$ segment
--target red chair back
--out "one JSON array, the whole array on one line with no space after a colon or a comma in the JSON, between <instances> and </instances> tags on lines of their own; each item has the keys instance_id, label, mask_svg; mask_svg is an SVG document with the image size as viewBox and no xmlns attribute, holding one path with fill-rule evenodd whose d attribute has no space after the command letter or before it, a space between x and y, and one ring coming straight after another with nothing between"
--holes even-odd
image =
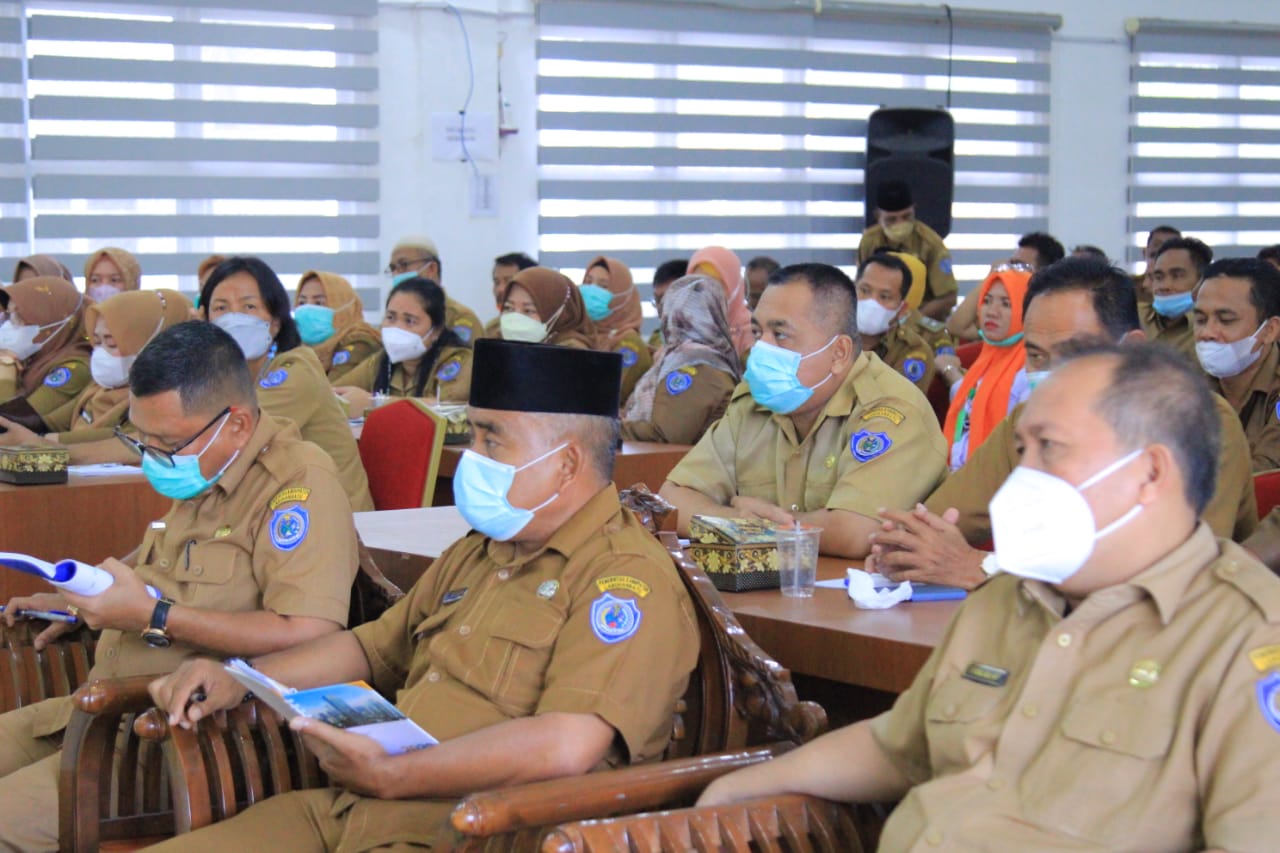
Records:
<instances>
[{"instance_id":1,"label":"red chair back","mask_svg":"<svg viewBox=\"0 0 1280 853\"><path fill-rule=\"evenodd\" d=\"M418 400L406 398L370 411L367 415L359 443L359 450L376 510L408 509L431 505L444 441L445 427L443 419Z\"/></svg>"},{"instance_id":2,"label":"red chair back","mask_svg":"<svg viewBox=\"0 0 1280 853\"><path fill-rule=\"evenodd\" d=\"M1253 478L1258 517L1262 519L1274 508L1280 504L1280 470L1271 470L1255 474Z\"/></svg>"},{"instance_id":3,"label":"red chair back","mask_svg":"<svg viewBox=\"0 0 1280 853\"><path fill-rule=\"evenodd\" d=\"M967 369L972 366L977 359L981 351L983 345L981 341L975 341L959 345L956 350L956 354L963 368Z\"/></svg>"}]
</instances>

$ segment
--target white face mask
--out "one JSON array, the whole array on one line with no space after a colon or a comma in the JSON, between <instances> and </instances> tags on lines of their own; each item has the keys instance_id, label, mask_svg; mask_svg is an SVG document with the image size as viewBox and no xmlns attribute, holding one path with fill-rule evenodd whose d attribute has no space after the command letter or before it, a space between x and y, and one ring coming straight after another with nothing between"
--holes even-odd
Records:
<instances>
[{"instance_id":1,"label":"white face mask","mask_svg":"<svg viewBox=\"0 0 1280 853\"><path fill-rule=\"evenodd\" d=\"M69 317L61 321L43 326L32 325L16 326L11 319L6 320L0 328L0 350L7 350L12 352L23 361L28 360L40 350L46 342L56 336L56 330L39 343L34 343L34 339L39 335L42 330L51 328L59 330L71 319Z\"/></svg>"},{"instance_id":2,"label":"white face mask","mask_svg":"<svg viewBox=\"0 0 1280 853\"><path fill-rule=\"evenodd\" d=\"M228 312L221 315L212 322L233 337L248 361L263 357L270 349L274 341L270 328L270 322L259 317L243 313Z\"/></svg>"},{"instance_id":3,"label":"white face mask","mask_svg":"<svg viewBox=\"0 0 1280 853\"><path fill-rule=\"evenodd\" d=\"M1141 512L1140 503L1098 532L1092 509L1081 493L1140 456L1144 449L1138 449L1109 465L1077 486L1045 472L1021 466L1015 468L993 498L989 506L997 564L1001 570L1022 577L1054 584L1062 583L1076 573L1092 554L1096 541L1127 524Z\"/></svg>"},{"instance_id":4,"label":"white face mask","mask_svg":"<svg viewBox=\"0 0 1280 853\"><path fill-rule=\"evenodd\" d=\"M398 327L382 327L381 332L381 337L384 348L391 363L395 364L420 358L428 351L424 339L414 333Z\"/></svg>"},{"instance_id":5,"label":"white face mask","mask_svg":"<svg viewBox=\"0 0 1280 853\"><path fill-rule=\"evenodd\" d=\"M127 383L129 369L137 356L114 356L102 347L94 347L90 362L91 375L96 384L108 389L122 387Z\"/></svg>"},{"instance_id":6,"label":"white face mask","mask_svg":"<svg viewBox=\"0 0 1280 853\"><path fill-rule=\"evenodd\" d=\"M857 300L857 327L859 332L873 336L884 334L890 327L900 308L890 309L885 307L874 299L868 298Z\"/></svg>"},{"instance_id":7,"label":"white face mask","mask_svg":"<svg viewBox=\"0 0 1280 853\"><path fill-rule=\"evenodd\" d=\"M1262 329L1261 325L1253 334L1238 341L1227 343L1208 341L1196 342L1195 347L1197 358L1205 372L1219 379L1238 375L1253 365L1262 355L1262 349L1254 350L1258 335Z\"/></svg>"},{"instance_id":8,"label":"white face mask","mask_svg":"<svg viewBox=\"0 0 1280 853\"><path fill-rule=\"evenodd\" d=\"M548 334L546 325L526 315L513 311L507 311L500 316L500 328L503 340L531 343L540 343L545 340Z\"/></svg>"}]
</instances>

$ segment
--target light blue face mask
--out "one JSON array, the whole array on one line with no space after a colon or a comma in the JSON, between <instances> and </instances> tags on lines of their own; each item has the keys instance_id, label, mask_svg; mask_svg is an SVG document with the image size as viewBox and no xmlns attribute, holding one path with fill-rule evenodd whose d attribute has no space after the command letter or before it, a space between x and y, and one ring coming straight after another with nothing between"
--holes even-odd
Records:
<instances>
[{"instance_id":1,"label":"light blue face mask","mask_svg":"<svg viewBox=\"0 0 1280 853\"><path fill-rule=\"evenodd\" d=\"M420 275L418 271L407 271L397 275L392 278L392 285L393 287L405 281L416 278Z\"/></svg>"},{"instance_id":2,"label":"light blue face mask","mask_svg":"<svg viewBox=\"0 0 1280 853\"><path fill-rule=\"evenodd\" d=\"M199 460L216 441L230 414L228 412L204 449L194 455L173 456L174 466L170 467L156 460L148 453L144 453L142 459L142 471L152 487L160 494L174 500L188 500L199 496L213 486L239 455L238 450L212 478L206 479L201 472Z\"/></svg>"},{"instance_id":3,"label":"light blue face mask","mask_svg":"<svg viewBox=\"0 0 1280 853\"><path fill-rule=\"evenodd\" d=\"M1160 315L1168 319L1176 318L1187 314L1194 306L1194 297L1190 291L1181 293L1169 295L1154 295L1152 303L1153 309Z\"/></svg>"},{"instance_id":4,"label":"light blue face mask","mask_svg":"<svg viewBox=\"0 0 1280 853\"><path fill-rule=\"evenodd\" d=\"M1029 386L1032 391L1050 375L1051 370L1040 370L1038 371L1026 371L1025 375Z\"/></svg>"},{"instance_id":5,"label":"light blue face mask","mask_svg":"<svg viewBox=\"0 0 1280 853\"><path fill-rule=\"evenodd\" d=\"M744 377L748 384L751 395L755 401L771 411L781 414L790 414L810 399L816 389L832 378L830 373L814 387L805 386L798 378L798 371L802 361L817 355L829 348L836 341L834 336L828 343L815 352L802 356L798 353L758 340L751 348Z\"/></svg>"},{"instance_id":6,"label":"light blue face mask","mask_svg":"<svg viewBox=\"0 0 1280 853\"><path fill-rule=\"evenodd\" d=\"M310 304L298 306L293 312L293 317L303 343L310 346L314 346L320 344L334 336L336 332L334 323L335 309L319 305Z\"/></svg>"},{"instance_id":7,"label":"light blue face mask","mask_svg":"<svg viewBox=\"0 0 1280 853\"><path fill-rule=\"evenodd\" d=\"M550 457L565 447L567 443L562 444L519 467L496 461L470 450L465 451L458 463L453 483L455 501L458 511L472 528L496 541L507 541L514 537L532 521L536 512L547 506L559 497L558 491L533 509L515 508L507 498L516 474Z\"/></svg>"},{"instance_id":8,"label":"light blue face mask","mask_svg":"<svg viewBox=\"0 0 1280 853\"><path fill-rule=\"evenodd\" d=\"M1001 348L1011 347L1022 341L1024 333L1020 332L1010 336L1000 341L992 341L988 339L983 331L979 330L980 339L985 343L989 345Z\"/></svg>"},{"instance_id":9,"label":"light blue face mask","mask_svg":"<svg viewBox=\"0 0 1280 853\"><path fill-rule=\"evenodd\" d=\"M606 318L610 313L610 304L614 295L604 287L591 283L580 285L579 290L589 317L594 321L600 321Z\"/></svg>"}]
</instances>

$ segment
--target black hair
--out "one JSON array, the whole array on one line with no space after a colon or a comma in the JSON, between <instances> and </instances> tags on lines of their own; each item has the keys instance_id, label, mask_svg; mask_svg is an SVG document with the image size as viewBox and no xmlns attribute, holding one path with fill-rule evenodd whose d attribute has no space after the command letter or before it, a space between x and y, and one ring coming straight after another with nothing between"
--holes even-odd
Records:
<instances>
[{"instance_id":1,"label":"black hair","mask_svg":"<svg viewBox=\"0 0 1280 853\"><path fill-rule=\"evenodd\" d=\"M786 284L796 280L803 280L814 293L814 320L821 325L827 325L826 319L835 318L834 329L836 333L851 336L855 342L859 341L856 319L857 296L854 282L839 268L827 264L810 262L790 265L777 269L770 275L767 286Z\"/></svg>"},{"instance_id":2,"label":"black hair","mask_svg":"<svg viewBox=\"0 0 1280 853\"><path fill-rule=\"evenodd\" d=\"M1063 259L1066 254L1063 244L1052 236L1044 232L1036 232L1027 233L1021 237L1017 244L1019 248L1030 248L1036 251L1038 259L1037 268L1042 268Z\"/></svg>"},{"instance_id":3,"label":"black hair","mask_svg":"<svg viewBox=\"0 0 1280 853\"><path fill-rule=\"evenodd\" d=\"M653 285L660 285L669 283L686 275L690 259L671 259L660 264L655 270L653 277Z\"/></svg>"},{"instance_id":4,"label":"black hair","mask_svg":"<svg viewBox=\"0 0 1280 853\"><path fill-rule=\"evenodd\" d=\"M1140 328L1134 281L1125 271L1106 262L1089 257L1068 257L1038 271L1030 278L1023 308L1024 321L1034 298L1051 293L1081 291L1090 293L1095 312L1101 325L1106 329L1112 341L1118 341L1129 332Z\"/></svg>"},{"instance_id":5,"label":"black hair","mask_svg":"<svg viewBox=\"0 0 1280 853\"><path fill-rule=\"evenodd\" d=\"M419 276L399 282L394 286L388 295L387 304L393 296L405 292L416 297L431 320L432 325L439 333L419 362L413 381L413 397L422 397L430 379L440 352L447 347L468 347L453 330L445 325L446 312L444 291L438 283L431 279ZM389 390L393 366L385 350L379 358L378 369L373 388L374 393L386 394Z\"/></svg>"},{"instance_id":6,"label":"black hair","mask_svg":"<svg viewBox=\"0 0 1280 853\"><path fill-rule=\"evenodd\" d=\"M1179 250L1187 251L1196 269L1198 279L1203 277L1204 270L1213 261L1213 250L1205 242L1193 237L1176 237L1165 242L1157 251L1153 261L1158 259L1168 251Z\"/></svg>"},{"instance_id":7,"label":"black hair","mask_svg":"<svg viewBox=\"0 0 1280 853\"><path fill-rule=\"evenodd\" d=\"M1183 236L1181 230L1171 225L1165 224L1161 224L1151 229L1148 233L1146 244L1149 244L1154 236L1158 234L1171 234L1175 238L1179 238Z\"/></svg>"},{"instance_id":8,"label":"black hair","mask_svg":"<svg viewBox=\"0 0 1280 853\"><path fill-rule=\"evenodd\" d=\"M521 252L515 252L498 256L494 260L494 266L515 266L520 270L528 269L538 264L533 258L526 254Z\"/></svg>"},{"instance_id":9,"label":"black hair","mask_svg":"<svg viewBox=\"0 0 1280 853\"><path fill-rule=\"evenodd\" d=\"M1072 254L1078 256L1086 256L1109 263L1109 258L1105 251L1099 247L1091 244L1079 244L1072 249Z\"/></svg>"},{"instance_id":10,"label":"black hair","mask_svg":"<svg viewBox=\"0 0 1280 853\"><path fill-rule=\"evenodd\" d=\"M199 306L205 318L209 320L209 307L214 291L228 277L243 272L247 273L255 279L264 306L273 319L279 322L279 330L274 339L277 353L287 352L303 344L292 316L292 304L288 293L276 273L262 259L251 256L232 256L218 264L209 275L200 291Z\"/></svg>"},{"instance_id":11,"label":"black hair","mask_svg":"<svg viewBox=\"0 0 1280 853\"><path fill-rule=\"evenodd\" d=\"M1274 316L1280 316L1280 271L1267 262L1256 258L1228 258L1212 262L1204 269L1202 279L1206 281L1218 277L1228 277L1246 279L1250 285L1250 302L1256 310L1260 323Z\"/></svg>"},{"instance_id":12,"label":"black hair","mask_svg":"<svg viewBox=\"0 0 1280 853\"><path fill-rule=\"evenodd\" d=\"M187 321L165 329L148 342L134 361L129 371L130 393L141 398L177 390L184 414L207 413L211 415L229 406L236 405L257 407L254 385L243 351L230 335L210 322Z\"/></svg>"},{"instance_id":13,"label":"black hair","mask_svg":"<svg viewBox=\"0 0 1280 853\"><path fill-rule=\"evenodd\" d=\"M867 267L874 264L898 272L901 277L901 298L906 298L913 284L913 278L910 268L898 257L888 251L881 251L877 250L858 268L858 276L859 280Z\"/></svg>"},{"instance_id":14,"label":"black hair","mask_svg":"<svg viewBox=\"0 0 1280 853\"><path fill-rule=\"evenodd\" d=\"M757 256L750 259L746 265L746 271L752 271L762 269L770 274L781 266L779 262L772 257L764 256Z\"/></svg>"},{"instance_id":15,"label":"black hair","mask_svg":"<svg viewBox=\"0 0 1280 853\"><path fill-rule=\"evenodd\" d=\"M1274 244L1260 250L1257 255L1257 259L1275 264L1280 264L1280 244Z\"/></svg>"}]
</instances>

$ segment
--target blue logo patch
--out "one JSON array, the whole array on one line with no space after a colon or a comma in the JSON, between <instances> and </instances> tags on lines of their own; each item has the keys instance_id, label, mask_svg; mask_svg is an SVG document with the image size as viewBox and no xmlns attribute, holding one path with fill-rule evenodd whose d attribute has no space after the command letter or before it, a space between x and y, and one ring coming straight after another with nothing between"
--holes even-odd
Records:
<instances>
[{"instance_id":1,"label":"blue logo patch","mask_svg":"<svg viewBox=\"0 0 1280 853\"><path fill-rule=\"evenodd\" d=\"M67 384L72 377L72 372L69 368L64 366L51 371L46 377L44 381L44 385L54 388L58 388Z\"/></svg>"},{"instance_id":2,"label":"blue logo patch","mask_svg":"<svg viewBox=\"0 0 1280 853\"><path fill-rule=\"evenodd\" d=\"M465 343L470 341L474 332L469 325L459 324L452 328L455 334L459 337L461 341Z\"/></svg>"},{"instance_id":3,"label":"blue logo patch","mask_svg":"<svg viewBox=\"0 0 1280 853\"><path fill-rule=\"evenodd\" d=\"M1280 418L1280 400L1278 400L1276 404L1275 411L1276 416L1278 421Z\"/></svg>"},{"instance_id":4,"label":"blue logo patch","mask_svg":"<svg viewBox=\"0 0 1280 853\"><path fill-rule=\"evenodd\" d=\"M278 369L270 372L259 382L261 388L268 389L277 387L283 384L287 378L287 371L284 369Z\"/></svg>"},{"instance_id":5,"label":"blue logo patch","mask_svg":"<svg viewBox=\"0 0 1280 853\"><path fill-rule=\"evenodd\" d=\"M279 550L287 552L293 550L306 538L309 527L309 515L307 510L299 505L287 508L279 509L274 512L270 524L270 537L273 545Z\"/></svg>"},{"instance_id":6,"label":"blue logo patch","mask_svg":"<svg viewBox=\"0 0 1280 853\"><path fill-rule=\"evenodd\" d=\"M636 602L631 599L620 599L607 592L592 603L590 615L592 629L598 638L607 644L613 644L624 640L635 634L641 622L642 614Z\"/></svg>"},{"instance_id":7,"label":"blue logo patch","mask_svg":"<svg viewBox=\"0 0 1280 853\"><path fill-rule=\"evenodd\" d=\"M944 346L937 348L936 355L947 355L954 356L956 353L955 348L950 346Z\"/></svg>"},{"instance_id":8,"label":"blue logo patch","mask_svg":"<svg viewBox=\"0 0 1280 853\"><path fill-rule=\"evenodd\" d=\"M952 260L948 257L940 260L938 265L940 271L944 274L950 275L952 272Z\"/></svg>"},{"instance_id":9,"label":"blue logo patch","mask_svg":"<svg viewBox=\"0 0 1280 853\"><path fill-rule=\"evenodd\" d=\"M351 357L351 352L348 350L340 350L334 353L332 361L332 366L339 366L348 363Z\"/></svg>"},{"instance_id":10,"label":"blue logo patch","mask_svg":"<svg viewBox=\"0 0 1280 853\"><path fill-rule=\"evenodd\" d=\"M638 361L638 352L634 349L627 346L622 346L619 351L621 355L623 365L628 368L635 365Z\"/></svg>"},{"instance_id":11,"label":"blue logo patch","mask_svg":"<svg viewBox=\"0 0 1280 853\"><path fill-rule=\"evenodd\" d=\"M692 378L689 374L683 371L674 371L667 376L665 383L666 389L671 396L677 396L690 388L693 383Z\"/></svg>"},{"instance_id":12,"label":"blue logo patch","mask_svg":"<svg viewBox=\"0 0 1280 853\"><path fill-rule=\"evenodd\" d=\"M892 447L892 441L884 432L874 432L866 430L862 430L852 435L850 441L850 446L853 457L861 462L868 462L882 455Z\"/></svg>"},{"instance_id":13,"label":"blue logo patch","mask_svg":"<svg viewBox=\"0 0 1280 853\"><path fill-rule=\"evenodd\" d=\"M454 380L461 373L461 365L459 361L453 360L444 365L438 370L436 375L438 380L445 382Z\"/></svg>"},{"instance_id":14,"label":"blue logo patch","mask_svg":"<svg viewBox=\"0 0 1280 853\"><path fill-rule=\"evenodd\" d=\"M904 361L903 369L905 376L914 382L918 382L924 377L926 370L926 366L923 360L914 358L909 358Z\"/></svg>"},{"instance_id":15,"label":"blue logo patch","mask_svg":"<svg viewBox=\"0 0 1280 853\"><path fill-rule=\"evenodd\" d=\"M1277 695L1280 691L1280 673L1272 672L1257 683L1256 688L1257 699L1264 718L1276 731L1280 732L1280 710L1277 706Z\"/></svg>"}]
</instances>

